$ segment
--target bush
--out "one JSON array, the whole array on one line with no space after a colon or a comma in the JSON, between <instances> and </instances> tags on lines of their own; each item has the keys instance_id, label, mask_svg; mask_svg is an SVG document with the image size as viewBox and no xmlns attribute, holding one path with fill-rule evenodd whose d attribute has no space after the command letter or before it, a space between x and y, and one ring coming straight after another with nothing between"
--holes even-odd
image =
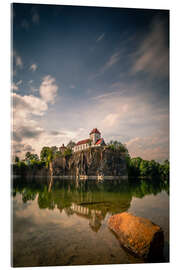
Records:
<instances>
[{"instance_id":1,"label":"bush","mask_svg":"<svg viewBox=\"0 0 180 270\"><path fill-rule=\"evenodd\" d=\"M72 154L72 150L69 148L67 148L64 152L64 154L63 154L65 157L73 155Z\"/></svg>"}]
</instances>

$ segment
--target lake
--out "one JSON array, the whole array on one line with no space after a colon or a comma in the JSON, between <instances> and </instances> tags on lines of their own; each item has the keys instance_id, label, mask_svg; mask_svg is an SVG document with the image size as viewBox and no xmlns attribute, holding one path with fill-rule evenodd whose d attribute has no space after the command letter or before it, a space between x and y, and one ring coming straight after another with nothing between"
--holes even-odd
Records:
<instances>
[{"instance_id":1,"label":"lake","mask_svg":"<svg viewBox=\"0 0 180 270\"><path fill-rule=\"evenodd\" d=\"M28 182L24 179L16 178L12 190L12 265L16 267L39 266L80 265L101 264L118 264L141 263L145 262L143 259L137 258L123 249L115 236L109 229L107 225L108 218L114 214L126 211L139 216L144 217L161 226L164 232L165 243L164 250L164 255L160 262L169 262L169 185L167 181L162 181L158 179L150 180L133 179L128 181L113 181L109 180L101 182L91 180L85 181L60 180L56 179L53 184L51 190L49 190L47 179L38 178Z\"/></svg>"}]
</instances>

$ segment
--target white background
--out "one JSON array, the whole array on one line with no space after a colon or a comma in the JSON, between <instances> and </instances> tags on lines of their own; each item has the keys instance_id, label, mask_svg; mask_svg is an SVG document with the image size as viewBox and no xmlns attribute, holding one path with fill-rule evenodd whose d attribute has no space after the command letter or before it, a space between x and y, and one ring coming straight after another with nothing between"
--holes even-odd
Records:
<instances>
[{"instance_id":1,"label":"white background","mask_svg":"<svg viewBox=\"0 0 180 270\"><path fill-rule=\"evenodd\" d=\"M170 190L170 263L164 264L118 265L91 266L61 267L62 270L66 269L70 270L83 269L124 269L122 270L131 269L179 269L180 267L180 250L179 246L180 238L180 180L178 168L180 168L180 88L179 84L180 76L180 70L179 66L180 58L180 10L178 0L153 0L149 1L131 0L126 0L122 1L118 0L83 0L49 1L43 0L35 1L17 1L13 2L26 3L63 4L97 6L105 6L141 8L170 9L170 165L171 165ZM10 251L11 247L10 243L11 239L10 234L11 230L10 223L11 219L10 184L10 128L11 124L10 87L10 53L11 49L10 34L10 3L13 1L5 0L0 0L0 7L0 80L0 122L1 120L0 139L1 144L0 151L1 184L0 199L0 212L1 216L0 223L0 265L1 269L10 269ZM45 267L42 269L57 269L57 267Z\"/></svg>"}]
</instances>

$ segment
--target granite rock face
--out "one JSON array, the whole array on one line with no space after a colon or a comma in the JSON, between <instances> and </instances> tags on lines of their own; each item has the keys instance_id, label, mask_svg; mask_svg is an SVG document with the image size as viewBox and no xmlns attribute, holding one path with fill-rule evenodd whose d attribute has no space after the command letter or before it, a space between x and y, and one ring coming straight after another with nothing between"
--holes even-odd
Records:
<instances>
[{"instance_id":1,"label":"granite rock face","mask_svg":"<svg viewBox=\"0 0 180 270\"><path fill-rule=\"evenodd\" d=\"M119 240L122 246L123 246L128 250L132 252L136 255L145 259L156 259L161 258L163 254L164 238L163 231L158 225L154 224L149 220L145 218L135 216L127 212L123 212L123 213L111 216L108 221L108 226L115 234Z\"/></svg>"},{"instance_id":2,"label":"granite rock face","mask_svg":"<svg viewBox=\"0 0 180 270\"><path fill-rule=\"evenodd\" d=\"M79 152L74 153L71 157L60 157L53 161L53 175L81 175L94 176L98 175L117 176L127 176L127 169L125 155L118 150L114 150L108 149L104 147L97 148L93 148L89 149Z\"/></svg>"}]
</instances>

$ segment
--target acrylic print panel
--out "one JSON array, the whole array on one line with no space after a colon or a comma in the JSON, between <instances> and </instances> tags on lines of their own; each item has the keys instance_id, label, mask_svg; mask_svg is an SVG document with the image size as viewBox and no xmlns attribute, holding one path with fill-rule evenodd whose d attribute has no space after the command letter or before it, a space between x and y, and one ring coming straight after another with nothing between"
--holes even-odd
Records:
<instances>
[{"instance_id":1,"label":"acrylic print panel","mask_svg":"<svg viewBox=\"0 0 180 270\"><path fill-rule=\"evenodd\" d=\"M13 48L12 85L13 114L12 163L12 266L19 267L118 264L152 263L169 262L169 88L169 11L123 8L88 7L57 5L23 4L12 4L12 44Z\"/></svg>"}]
</instances>

